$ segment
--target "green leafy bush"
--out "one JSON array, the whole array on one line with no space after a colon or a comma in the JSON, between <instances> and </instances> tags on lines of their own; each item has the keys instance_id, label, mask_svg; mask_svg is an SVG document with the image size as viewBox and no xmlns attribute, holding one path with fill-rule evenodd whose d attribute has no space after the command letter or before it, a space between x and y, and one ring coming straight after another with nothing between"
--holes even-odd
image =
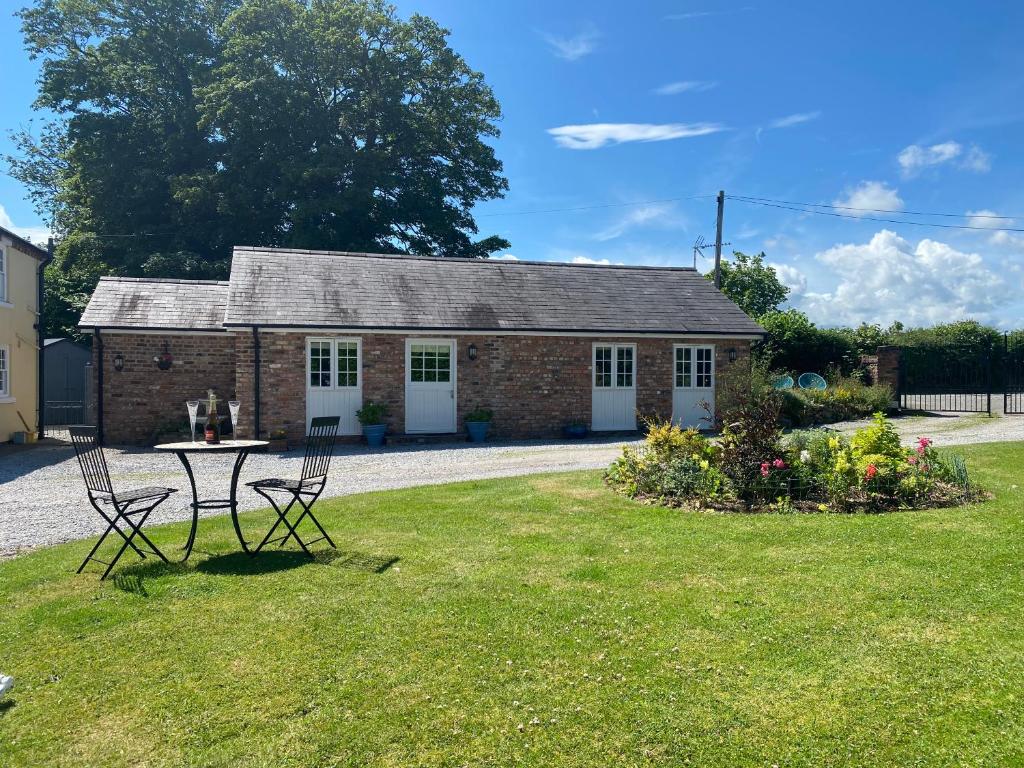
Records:
<instances>
[{"instance_id":1,"label":"green leafy bush","mask_svg":"<svg viewBox=\"0 0 1024 768\"><path fill-rule=\"evenodd\" d=\"M384 424L387 413L387 404L377 403L371 401L362 406L356 413L357 418L360 424L364 426L372 426Z\"/></svg>"},{"instance_id":2,"label":"green leafy bush","mask_svg":"<svg viewBox=\"0 0 1024 768\"><path fill-rule=\"evenodd\" d=\"M884 385L866 385L852 378L846 378L824 390L788 390L784 392L781 413L783 422L793 426L804 427L819 424L827 424L866 417L876 412L883 412L890 407L892 400L892 389Z\"/></svg>"}]
</instances>

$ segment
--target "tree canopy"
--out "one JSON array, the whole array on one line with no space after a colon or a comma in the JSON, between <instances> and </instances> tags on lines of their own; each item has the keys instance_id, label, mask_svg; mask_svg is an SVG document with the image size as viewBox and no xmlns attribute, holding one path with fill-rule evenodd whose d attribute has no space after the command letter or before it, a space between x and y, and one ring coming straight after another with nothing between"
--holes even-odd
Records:
<instances>
[{"instance_id":1,"label":"tree canopy","mask_svg":"<svg viewBox=\"0 0 1024 768\"><path fill-rule=\"evenodd\" d=\"M503 196L508 186L489 140L499 135L500 106L484 78L447 45L447 31L420 14L403 21L383 0L39 0L19 13L28 51L43 60L36 106L58 115L38 135L18 134L19 155L9 158L13 175L28 186L36 204L61 238L52 285L69 292L59 293L53 332L78 320L74 310L100 273L144 276L218 278L226 276L232 244L483 257L509 244L498 236L480 238L471 211L474 203Z\"/></svg>"},{"instance_id":2,"label":"tree canopy","mask_svg":"<svg viewBox=\"0 0 1024 768\"><path fill-rule=\"evenodd\" d=\"M769 312L777 309L787 300L790 290L778 278L775 269L765 262L766 257L763 252L752 256L736 251L731 261L723 260L721 264L721 290L752 318L758 319ZM710 280L714 280L714 272L705 276Z\"/></svg>"}]
</instances>

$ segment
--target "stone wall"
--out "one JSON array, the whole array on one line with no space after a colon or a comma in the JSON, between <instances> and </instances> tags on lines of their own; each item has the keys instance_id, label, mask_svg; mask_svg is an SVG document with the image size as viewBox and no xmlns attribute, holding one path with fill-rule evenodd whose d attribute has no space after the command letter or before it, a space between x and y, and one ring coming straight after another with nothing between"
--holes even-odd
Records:
<instances>
[{"instance_id":1,"label":"stone wall","mask_svg":"<svg viewBox=\"0 0 1024 768\"><path fill-rule=\"evenodd\" d=\"M898 391L900 372L900 348L896 346L882 346L877 348L876 355L862 355L861 364L867 369L869 384L884 384L890 386L895 396Z\"/></svg>"},{"instance_id":2,"label":"stone wall","mask_svg":"<svg viewBox=\"0 0 1024 768\"><path fill-rule=\"evenodd\" d=\"M221 400L233 399L235 395L235 339L230 335L142 335L105 333L103 337L104 384L103 389L104 437L108 444L152 444L155 434L176 422L188 422L186 400L204 398L211 388ZM174 361L168 371L159 370L153 358L163 353L165 341ZM99 344L93 343L93 376L98 375ZM124 358L123 370L119 372L114 369L114 357L119 354Z\"/></svg>"}]
</instances>

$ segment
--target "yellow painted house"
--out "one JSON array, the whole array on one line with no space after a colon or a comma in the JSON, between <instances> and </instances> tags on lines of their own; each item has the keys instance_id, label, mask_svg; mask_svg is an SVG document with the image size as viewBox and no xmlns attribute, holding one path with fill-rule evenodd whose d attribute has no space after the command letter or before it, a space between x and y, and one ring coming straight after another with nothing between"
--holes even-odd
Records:
<instances>
[{"instance_id":1,"label":"yellow painted house","mask_svg":"<svg viewBox=\"0 0 1024 768\"><path fill-rule=\"evenodd\" d=\"M39 361L40 333L37 327L41 294L41 272L49 257L47 251L0 227L0 442L10 441L14 432L26 430L21 418L35 431L39 430Z\"/></svg>"}]
</instances>

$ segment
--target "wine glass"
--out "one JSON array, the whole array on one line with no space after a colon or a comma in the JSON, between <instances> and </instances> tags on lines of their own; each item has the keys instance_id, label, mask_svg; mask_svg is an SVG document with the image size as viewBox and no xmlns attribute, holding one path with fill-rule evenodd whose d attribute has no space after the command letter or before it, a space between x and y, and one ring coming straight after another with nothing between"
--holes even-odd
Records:
<instances>
[{"instance_id":1,"label":"wine glass","mask_svg":"<svg viewBox=\"0 0 1024 768\"><path fill-rule=\"evenodd\" d=\"M240 407L240 401L234 400L228 402L229 409L232 426L232 437L234 440L237 427L237 423Z\"/></svg>"},{"instance_id":2,"label":"wine glass","mask_svg":"<svg viewBox=\"0 0 1024 768\"><path fill-rule=\"evenodd\" d=\"M195 430L197 421L200 402L199 400L188 400L186 403L188 410L190 422L191 430L190 434L193 442L195 442Z\"/></svg>"}]
</instances>

